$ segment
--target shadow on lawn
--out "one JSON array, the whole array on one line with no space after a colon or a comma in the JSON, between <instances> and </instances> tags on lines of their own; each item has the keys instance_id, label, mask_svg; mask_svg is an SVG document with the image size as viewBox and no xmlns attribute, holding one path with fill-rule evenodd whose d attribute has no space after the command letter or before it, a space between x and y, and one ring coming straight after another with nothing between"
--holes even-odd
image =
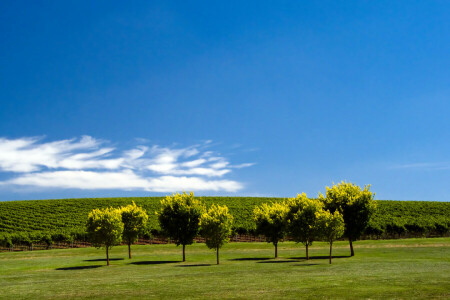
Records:
<instances>
[{"instance_id":1,"label":"shadow on lawn","mask_svg":"<svg viewBox=\"0 0 450 300\"><path fill-rule=\"evenodd\" d=\"M309 258L310 260L319 259L329 259L329 256L310 256ZM289 257L289 259L304 260L306 260L306 257ZM333 254L332 258L334 259L335 258L349 258L352 256L335 256Z\"/></svg>"},{"instance_id":2,"label":"shadow on lawn","mask_svg":"<svg viewBox=\"0 0 450 300\"><path fill-rule=\"evenodd\" d=\"M178 263L181 261L139 261L137 262L132 262L129 264L140 265L148 265L165 264L174 263Z\"/></svg>"},{"instance_id":3,"label":"shadow on lawn","mask_svg":"<svg viewBox=\"0 0 450 300\"><path fill-rule=\"evenodd\" d=\"M102 267L102 265L91 265L89 266L83 266L67 267L58 268L55 270L65 270L63 271L75 270L92 269Z\"/></svg>"},{"instance_id":4,"label":"shadow on lawn","mask_svg":"<svg viewBox=\"0 0 450 300\"><path fill-rule=\"evenodd\" d=\"M178 265L175 267L198 267L207 266L211 266L211 264L190 264L188 265Z\"/></svg>"},{"instance_id":5,"label":"shadow on lawn","mask_svg":"<svg viewBox=\"0 0 450 300\"><path fill-rule=\"evenodd\" d=\"M260 261L257 263L292 263L295 261L291 260L279 260L273 259L275 260Z\"/></svg>"},{"instance_id":6,"label":"shadow on lawn","mask_svg":"<svg viewBox=\"0 0 450 300\"><path fill-rule=\"evenodd\" d=\"M242 258L228 259L231 261L259 261L268 260L272 258L263 258L251 257L249 258Z\"/></svg>"},{"instance_id":7,"label":"shadow on lawn","mask_svg":"<svg viewBox=\"0 0 450 300\"><path fill-rule=\"evenodd\" d=\"M98 262L103 261L101 262L106 262L106 259L88 259L90 260L85 260L83 261L90 262ZM113 261L124 260L124 258L111 258L108 260Z\"/></svg>"},{"instance_id":8,"label":"shadow on lawn","mask_svg":"<svg viewBox=\"0 0 450 300\"><path fill-rule=\"evenodd\" d=\"M315 266L320 264L309 264L305 263L307 264L294 264L290 266L301 267Z\"/></svg>"}]
</instances>

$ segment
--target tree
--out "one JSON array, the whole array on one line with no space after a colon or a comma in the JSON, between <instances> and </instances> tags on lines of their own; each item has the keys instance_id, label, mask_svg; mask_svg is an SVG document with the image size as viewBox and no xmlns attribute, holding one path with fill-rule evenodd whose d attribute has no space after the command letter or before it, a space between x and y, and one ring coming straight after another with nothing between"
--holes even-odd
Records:
<instances>
[{"instance_id":1,"label":"tree","mask_svg":"<svg viewBox=\"0 0 450 300\"><path fill-rule=\"evenodd\" d=\"M287 221L288 231L294 241L303 243L306 248L306 259L309 259L308 247L312 245L313 241L318 237L319 233L317 224L319 216L323 209L323 203L315 199L311 199L307 198L306 193L301 193L295 198L289 199L287 204L288 206L288 211L286 217Z\"/></svg>"},{"instance_id":2,"label":"tree","mask_svg":"<svg viewBox=\"0 0 450 300\"><path fill-rule=\"evenodd\" d=\"M202 203L194 198L194 194L192 192L188 194L184 192L182 195L178 193L161 200L161 210L157 213L162 232L166 236L171 238L175 242L177 246L182 245L183 247L182 253L183 263L185 260L185 246L192 244L199 231L199 220L204 210L204 207Z\"/></svg>"},{"instance_id":3,"label":"tree","mask_svg":"<svg viewBox=\"0 0 450 300\"><path fill-rule=\"evenodd\" d=\"M207 212L203 213L200 220L201 232L203 237L205 238L207 247L211 249L215 249L217 258L217 264L219 264L219 250L224 244L228 242L232 231L233 217L230 213L227 206L221 206L213 204L208 210Z\"/></svg>"},{"instance_id":4,"label":"tree","mask_svg":"<svg viewBox=\"0 0 450 300\"><path fill-rule=\"evenodd\" d=\"M275 248L275 258L279 257L278 256L278 251L277 250L278 242L284 238L286 234L286 216L288 209L285 203L274 202L270 204L265 203L258 207L255 207L253 214L256 225L256 234L263 234L266 238L267 242L271 242Z\"/></svg>"},{"instance_id":5,"label":"tree","mask_svg":"<svg viewBox=\"0 0 450 300\"><path fill-rule=\"evenodd\" d=\"M108 267L109 265L109 251L114 245L118 245L122 240L122 235L124 227L121 215L120 210L110 207L112 208L100 209L95 209L89 213L87 222L86 226L86 230L88 234L88 238L92 245L98 248L104 247L106 250L106 257Z\"/></svg>"},{"instance_id":6,"label":"tree","mask_svg":"<svg viewBox=\"0 0 450 300\"><path fill-rule=\"evenodd\" d=\"M131 253L131 244L135 243L138 239L139 235L142 234L146 227L148 219L148 215L144 209L136 205L134 201L129 205L121 208L120 210L122 218L122 221L124 225L123 235L123 239L127 242L128 246L128 251L130 260L132 258Z\"/></svg>"},{"instance_id":7,"label":"tree","mask_svg":"<svg viewBox=\"0 0 450 300\"><path fill-rule=\"evenodd\" d=\"M4 234L4 235L0 237L0 245L9 249L9 251L12 251L13 244L11 236L8 234Z\"/></svg>"},{"instance_id":8,"label":"tree","mask_svg":"<svg viewBox=\"0 0 450 300\"><path fill-rule=\"evenodd\" d=\"M43 234L40 238L40 242L46 244L46 248L47 250L52 247L53 243L53 241L51 235L48 233Z\"/></svg>"},{"instance_id":9,"label":"tree","mask_svg":"<svg viewBox=\"0 0 450 300\"><path fill-rule=\"evenodd\" d=\"M331 188L326 186L326 198L319 194L319 198L325 203L325 208L332 212L338 211L343 217L345 225L345 235L349 240L351 256L354 256L353 246L352 242L359 238L367 226L371 216L375 210L376 206L374 199L374 194L369 190L371 185L366 185L364 189L354 184L342 181L340 184L334 184Z\"/></svg>"},{"instance_id":10,"label":"tree","mask_svg":"<svg viewBox=\"0 0 450 300\"><path fill-rule=\"evenodd\" d=\"M331 265L332 257L332 247L333 241L339 238L344 234L345 226L343 218L341 214L337 210L333 214L325 210L320 213L319 220L320 235L327 241L328 241L330 245L329 262Z\"/></svg>"}]
</instances>

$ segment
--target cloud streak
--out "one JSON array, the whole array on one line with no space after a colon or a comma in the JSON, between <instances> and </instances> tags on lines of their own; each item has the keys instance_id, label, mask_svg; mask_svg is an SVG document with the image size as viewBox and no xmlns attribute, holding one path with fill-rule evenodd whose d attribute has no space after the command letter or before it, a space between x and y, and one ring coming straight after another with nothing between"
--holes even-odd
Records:
<instances>
[{"instance_id":1,"label":"cloud streak","mask_svg":"<svg viewBox=\"0 0 450 300\"><path fill-rule=\"evenodd\" d=\"M211 151L206 151L208 143L181 148L140 145L132 149L120 152L113 147L105 147L106 142L89 136L84 136L78 139L69 139L51 142L43 142L41 138L36 137L15 139L0 138L0 172L11 174L11 178L0 182L0 186L27 186L45 188L94 190L99 189L140 190L152 192L172 192L185 190L204 191L218 191L235 192L243 188L243 184L239 182L221 178L233 170L251 166L253 163L243 163L236 165L231 165L226 158Z\"/></svg>"},{"instance_id":2,"label":"cloud streak","mask_svg":"<svg viewBox=\"0 0 450 300\"><path fill-rule=\"evenodd\" d=\"M422 162L420 163L415 163L403 164L395 165L391 168L398 169L408 169L427 170L450 170L450 162L432 162L434 163L426 162Z\"/></svg>"}]
</instances>

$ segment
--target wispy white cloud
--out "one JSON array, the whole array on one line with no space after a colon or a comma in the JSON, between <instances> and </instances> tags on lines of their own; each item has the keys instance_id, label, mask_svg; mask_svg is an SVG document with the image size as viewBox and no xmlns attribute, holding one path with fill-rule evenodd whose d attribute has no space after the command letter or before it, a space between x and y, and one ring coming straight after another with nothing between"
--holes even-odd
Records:
<instances>
[{"instance_id":1,"label":"wispy white cloud","mask_svg":"<svg viewBox=\"0 0 450 300\"><path fill-rule=\"evenodd\" d=\"M27 174L4 182L0 182L0 185L8 185L31 186L46 188L71 189L96 190L101 189L142 190L152 192L169 192L190 190L197 191L221 191L234 192L239 190L243 187L241 183L229 180L207 180L203 178L195 177L183 177L172 176L150 177L143 177L136 174L130 170L122 170L124 171L110 172L82 171L61 171L34 173Z\"/></svg>"},{"instance_id":2,"label":"wispy white cloud","mask_svg":"<svg viewBox=\"0 0 450 300\"><path fill-rule=\"evenodd\" d=\"M450 168L450 162L422 162L420 163L414 163L400 164L394 165L390 168L397 169L412 169L433 170L449 170Z\"/></svg>"},{"instance_id":3,"label":"wispy white cloud","mask_svg":"<svg viewBox=\"0 0 450 300\"><path fill-rule=\"evenodd\" d=\"M239 182L225 179L212 179L228 174L234 169L251 166L251 162L232 166L226 158L210 150L204 150L211 145L210 141L203 144L180 148L140 145L134 148L121 152L112 147L105 146L106 142L88 136L84 136L78 139L70 139L44 143L42 138L28 138L12 139L0 138L0 172L15 173L11 178L0 182L0 186L28 186L46 188L142 190L158 192L171 192L184 190L219 191L233 192L242 189L243 185Z\"/></svg>"}]
</instances>

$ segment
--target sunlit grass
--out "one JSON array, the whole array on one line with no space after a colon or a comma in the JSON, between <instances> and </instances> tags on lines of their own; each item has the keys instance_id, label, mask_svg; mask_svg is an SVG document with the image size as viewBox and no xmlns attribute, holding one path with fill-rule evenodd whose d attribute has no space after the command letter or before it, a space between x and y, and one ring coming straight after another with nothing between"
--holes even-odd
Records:
<instances>
[{"instance_id":1,"label":"sunlit grass","mask_svg":"<svg viewBox=\"0 0 450 300\"><path fill-rule=\"evenodd\" d=\"M282 243L279 247L279 258L275 260L272 245L265 243L232 243L224 246L221 252L221 265L215 265L215 253L202 244L195 244L186 248L187 263L181 263L181 248L174 245L133 246L133 260L127 259L127 247L114 247L111 252L111 267L106 267L104 250L92 248L6 253L0 253L0 298L54 299L69 298L150 298L239 298L243 299L256 298L272 299L277 298L365 298L378 299L395 298L400 299L423 298L450 298L450 238L378 241L362 241L355 243L356 257L349 257L348 243L340 242L335 243L333 265L328 264L328 246L324 243L315 243L310 251L312 259L307 262L304 258L304 247L293 243Z\"/></svg>"}]
</instances>

